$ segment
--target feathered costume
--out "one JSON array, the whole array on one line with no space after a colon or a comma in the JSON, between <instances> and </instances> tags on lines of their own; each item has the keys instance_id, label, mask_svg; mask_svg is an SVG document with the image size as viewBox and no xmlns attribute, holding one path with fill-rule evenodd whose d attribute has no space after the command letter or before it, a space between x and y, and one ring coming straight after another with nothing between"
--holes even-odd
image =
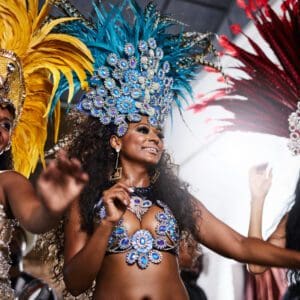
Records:
<instances>
[{"instance_id":1,"label":"feathered costume","mask_svg":"<svg viewBox=\"0 0 300 300\"><path fill-rule=\"evenodd\" d=\"M69 91L68 102L72 99L74 92L74 80L79 81L82 88L87 88L87 72L92 73L92 57L90 52L80 40L70 35L51 32L58 25L74 19L72 18L61 18L54 20L47 20L48 13L51 6L50 0L46 0L39 11L39 0L0 0L0 48L2 52L1 69L2 81L13 88L13 78L6 69L8 61L16 62L14 69L18 65L20 75L18 81L20 92L14 99L10 99L16 109L18 123L13 133L12 142L12 150L15 170L28 177L35 167L39 159L44 159L44 146L46 141L48 118L54 95L62 78L66 80ZM55 134L57 137L60 115L60 106L56 101L55 112Z\"/></svg>"},{"instance_id":2,"label":"feathered costume","mask_svg":"<svg viewBox=\"0 0 300 300\"><path fill-rule=\"evenodd\" d=\"M203 64L212 65L204 59L207 54L215 52L210 40L213 35L194 32L183 32L183 25L171 18L160 14L153 3L149 3L144 10L132 0L125 0L119 5L110 5L108 9L100 2L98 7L94 6L95 16L92 22L83 19L70 23L61 25L57 31L76 36L88 46L95 59L94 67L95 71L93 75L89 77L90 89L82 97L79 102L78 107L82 112L94 118L102 124L117 128L116 134L120 136L125 134L129 122L138 122L142 116L147 116L153 126L162 126L166 115L172 111L171 107L173 103L181 110L181 98L187 99L192 93L191 83ZM52 237L48 235L43 241L46 248L53 249L52 255L58 257L54 270L57 279L61 279L62 275L61 270L63 258L63 231L61 226ZM80 16L80 13L65 0L55 3L70 16ZM175 25L179 25L179 32L174 34L168 32ZM58 96L67 89L62 81ZM85 293L91 295L90 290ZM86 204L88 210L90 204Z\"/></svg>"},{"instance_id":3,"label":"feathered costume","mask_svg":"<svg viewBox=\"0 0 300 300\"><path fill-rule=\"evenodd\" d=\"M95 60L94 66L95 72L89 79L91 90L80 99L79 109L84 112L97 118L103 125L112 124L118 126L117 134L121 136L126 133L128 122L140 121L141 115L149 116L149 122L154 126L162 126L166 117L171 111L171 107L174 102L181 112L182 105L181 100L187 100L192 94L192 89L190 83L196 76L199 71L201 65L215 66L205 59L209 53L216 55L211 42L212 33L203 34L196 32L183 32L183 24L169 17L160 14L153 3L149 3L144 11L134 0L124 0L121 5L111 6L111 10L106 10L103 4L99 3L99 8L94 6L96 18L93 25L88 21L79 20L59 27L59 32L67 33L77 37L86 44L91 51ZM70 5L67 0L57 2L57 6L61 8L70 15L78 16L79 12ZM167 31L175 25L180 25L179 33L173 34ZM62 82L57 97L67 89ZM126 16L125 7L129 7L130 17Z\"/></svg>"},{"instance_id":4,"label":"feathered costume","mask_svg":"<svg viewBox=\"0 0 300 300\"><path fill-rule=\"evenodd\" d=\"M246 37L253 49L254 53L246 51L228 40L227 36L221 36L219 40L226 52L225 53L238 61L240 65L232 67L245 73L247 78L227 77L228 85L205 96L205 101L201 101L191 107L196 113L208 106L219 105L235 114L235 119L222 119L222 121L229 121L230 125L226 125L221 130L238 130L262 132L283 137L290 137L289 147L295 155L300 153L300 108L298 103L300 98L300 0L283 0L281 7L282 16L277 15L266 1L252 0L247 4L243 1L237 1L255 25L261 37L266 41L276 57L276 63L267 57L263 49L255 41L244 34L238 25L231 25L232 33L241 33ZM248 98L246 101L237 99L236 95Z\"/></svg>"}]
</instances>

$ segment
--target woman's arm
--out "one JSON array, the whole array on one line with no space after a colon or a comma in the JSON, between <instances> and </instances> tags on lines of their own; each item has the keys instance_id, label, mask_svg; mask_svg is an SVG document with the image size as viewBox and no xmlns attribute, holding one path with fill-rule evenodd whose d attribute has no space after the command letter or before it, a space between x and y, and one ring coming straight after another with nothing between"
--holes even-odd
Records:
<instances>
[{"instance_id":1,"label":"woman's arm","mask_svg":"<svg viewBox=\"0 0 300 300\"><path fill-rule=\"evenodd\" d=\"M249 172L249 185L251 193L251 206L249 227L248 232L248 236L258 238L262 240L262 223L263 209L266 196L268 193L271 186L272 178L272 173L267 171L265 164L260 166L252 167ZM272 244L284 248L285 246L285 227L287 218L287 214L281 221L274 232L267 241ZM249 264L247 268L249 272L256 274L262 273L269 268L259 265Z\"/></svg>"},{"instance_id":2,"label":"woman's arm","mask_svg":"<svg viewBox=\"0 0 300 300\"><path fill-rule=\"evenodd\" d=\"M267 242L273 245L281 248L285 248L286 242L285 236L286 224L288 216L287 213L281 220L274 232L272 234L267 240ZM248 271L255 274L263 273L264 271L268 269L268 267L264 267L259 265L249 264L248 265Z\"/></svg>"},{"instance_id":3,"label":"woman's arm","mask_svg":"<svg viewBox=\"0 0 300 300\"><path fill-rule=\"evenodd\" d=\"M101 267L106 250L108 240L113 228L113 223L103 220L95 229L94 233L90 236L85 232L81 230L80 210L78 201L75 201L72 205L66 220L65 228L64 259L64 268L63 273L66 286L69 292L74 296L76 296L82 293L86 290L91 287Z\"/></svg>"},{"instance_id":4,"label":"woman's arm","mask_svg":"<svg viewBox=\"0 0 300 300\"><path fill-rule=\"evenodd\" d=\"M20 174L12 171L8 171L2 174L1 184L3 188L5 200L5 206L9 206L13 215L25 229L34 233L42 233L47 231L54 227L60 219L67 208L70 204L79 194L83 188L87 180L87 174L82 172L80 163L76 160L69 160L63 152L56 161L51 162L47 168L42 172L37 182L37 193L34 189L30 181Z\"/></svg>"},{"instance_id":5,"label":"woman's arm","mask_svg":"<svg viewBox=\"0 0 300 300\"><path fill-rule=\"evenodd\" d=\"M81 223L79 201L77 201L71 206L65 227L64 274L64 280L67 288L70 293L75 296L79 295L92 286L93 282L101 268L103 259L106 251L108 240L114 227L123 215L130 200L128 186L119 183L103 193L102 201L104 202L106 213L106 218L102 220L98 225L95 225L95 229L91 237L85 232L81 230Z\"/></svg>"},{"instance_id":6,"label":"woman's arm","mask_svg":"<svg viewBox=\"0 0 300 300\"><path fill-rule=\"evenodd\" d=\"M300 252L280 248L256 238L247 238L241 235L225 224L213 216L198 200L194 199L195 213L197 228L197 235L196 237L202 244L223 256L234 259L240 262L246 263L250 263L268 266L295 268L300 268Z\"/></svg>"}]
</instances>

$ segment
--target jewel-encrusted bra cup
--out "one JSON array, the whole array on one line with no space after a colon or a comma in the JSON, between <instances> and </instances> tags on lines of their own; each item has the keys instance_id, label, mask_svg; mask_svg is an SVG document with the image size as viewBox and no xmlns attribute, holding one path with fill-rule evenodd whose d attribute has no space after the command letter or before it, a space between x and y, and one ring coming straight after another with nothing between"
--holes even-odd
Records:
<instances>
[{"instance_id":1,"label":"jewel-encrusted bra cup","mask_svg":"<svg viewBox=\"0 0 300 300\"><path fill-rule=\"evenodd\" d=\"M154 205L156 205L162 209L154 215L156 224L155 229L155 235L148 230L142 228L129 235L127 229L124 224L124 220L122 217L115 227L108 241L107 253L117 253L128 252L126 255L126 263L129 265L137 264L138 268L145 269L149 266L149 263L158 264L162 261L162 251L166 251L177 254L179 238L179 232L177 223L171 211L166 204L159 200L155 200L155 204L141 195L135 194L131 196L130 204L128 210L135 214L138 220L141 221L145 213ZM100 219L104 219L106 217L105 210L103 203L100 201L97 205L97 215Z\"/></svg>"}]
</instances>

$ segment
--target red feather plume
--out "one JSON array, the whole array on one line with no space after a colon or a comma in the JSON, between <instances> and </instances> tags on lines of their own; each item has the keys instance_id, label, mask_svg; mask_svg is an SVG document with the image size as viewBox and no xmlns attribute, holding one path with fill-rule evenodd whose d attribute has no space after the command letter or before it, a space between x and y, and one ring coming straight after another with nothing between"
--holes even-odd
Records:
<instances>
[{"instance_id":1,"label":"red feather plume","mask_svg":"<svg viewBox=\"0 0 300 300\"><path fill-rule=\"evenodd\" d=\"M261 36L269 45L277 59L278 63L275 63L267 57L263 48L252 39L245 35L254 50L254 54L244 50L230 41L226 36L221 36L218 41L224 49L226 54L238 60L240 66L234 68L244 72L248 79L227 76L227 88L220 89L205 97L191 107L196 113L208 106L220 105L235 114L235 118L228 120L231 124L225 126L222 130L237 130L262 132L284 137L289 137L288 116L297 109L297 104L300 99L300 7L299 0L284 0L281 6L281 17L277 14L265 0L252 0L247 4L243 1L237 0L238 5L244 9L246 14L251 16L252 20ZM231 28L236 34L240 31L239 26L235 25ZM247 100L239 100L237 96L241 96Z\"/></svg>"}]
</instances>

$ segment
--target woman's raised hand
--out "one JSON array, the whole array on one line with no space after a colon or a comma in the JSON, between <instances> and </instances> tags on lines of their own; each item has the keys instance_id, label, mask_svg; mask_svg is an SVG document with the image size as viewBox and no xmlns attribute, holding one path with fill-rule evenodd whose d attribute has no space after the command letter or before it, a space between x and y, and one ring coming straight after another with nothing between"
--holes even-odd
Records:
<instances>
[{"instance_id":1,"label":"woman's raised hand","mask_svg":"<svg viewBox=\"0 0 300 300\"><path fill-rule=\"evenodd\" d=\"M249 185L252 198L252 200L256 200L259 199L263 201L268 193L272 183L272 170L268 168L268 164L266 163L264 164L263 164L251 167L249 171Z\"/></svg>"},{"instance_id":2,"label":"woman's raised hand","mask_svg":"<svg viewBox=\"0 0 300 300\"><path fill-rule=\"evenodd\" d=\"M130 203L130 196L131 188L127 185L124 183L117 183L108 189L103 192L102 199L106 212L106 220L112 223L117 223L121 218L125 212L127 207Z\"/></svg>"},{"instance_id":3,"label":"woman's raised hand","mask_svg":"<svg viewBox=\"0 0 300 300\"><path fill-rule=\"evenodd\" d=\"M46 169L42 172L37 181L37 191L40 196L43 203L48 210L54 215L60 215L66 210L73 200L77 198L80 194L88 180L88 175L82 170L80 161L73 158L69 159L65 151L61 150L58 154L56 159L51 161L48 165Z\"/></svg>"}]
</instances>

